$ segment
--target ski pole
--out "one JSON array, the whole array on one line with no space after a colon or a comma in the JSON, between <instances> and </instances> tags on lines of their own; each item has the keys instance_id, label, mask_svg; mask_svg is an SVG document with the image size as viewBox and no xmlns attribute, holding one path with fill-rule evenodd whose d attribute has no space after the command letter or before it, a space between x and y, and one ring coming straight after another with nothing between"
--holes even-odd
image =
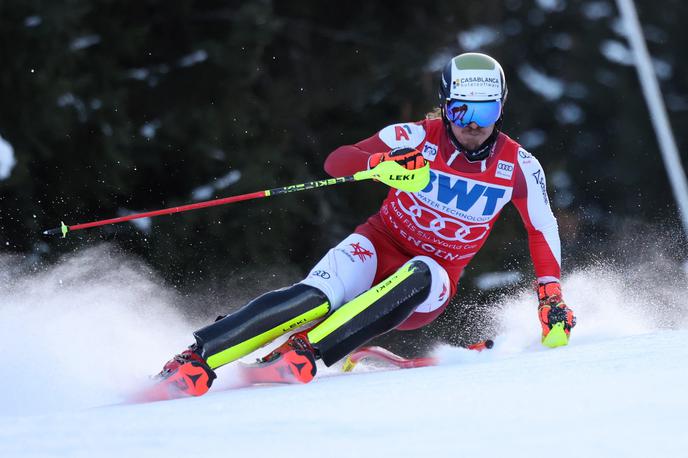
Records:
<instances>
[{"instance_id":1,"label":"ski pole","mask_svg":"<svg viewBox=\"0 0 688 458\"><path fill-rule=\"evenodd\" d=\"M177 213L249 200L329 186L342 183L372 179L377 180L402 191L417 192L426 187L430 180L429 165L413 170L409 170L393 161L384 161L373 169L358 172L353 175L320 180L228 197L141 213L132 214L120 217L72 225L67 225L63 222L57 227L43 231L43 235L57 235L62 234L63 238L70 232L95 227L124 222L136 219Z\"/></svg>"}]
</instances>

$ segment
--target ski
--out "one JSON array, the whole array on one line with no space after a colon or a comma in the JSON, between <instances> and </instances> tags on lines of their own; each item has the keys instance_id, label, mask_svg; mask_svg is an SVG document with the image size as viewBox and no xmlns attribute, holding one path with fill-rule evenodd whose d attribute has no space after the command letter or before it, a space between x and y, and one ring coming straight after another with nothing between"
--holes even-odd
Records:
<instances>
[{"instance_id":1,"label":"ski","mask_svg":"<svg viewBox=\"0 0 688 458\"><path fill-rule=\"evenodd\" d=\"M438 360L433 357L426 357L406 358L398 355L384 348L377 346L369 346L367 347L362 347L352 353L346 358L342 367L342 372L351 372L359 362L365 359L371 359L390 364L393 366L403 369L416 368L438 365ZM468 346L467 349L481 351L492 348L494 344L493 341L488 339Z\"/></svg>"},{"instance_id":2,"label":"ski","mask_svg":"<svg viewBox=\"0 0 688 458\"><path fill-rule=\"evenodd\" d=\"M437 359L432 357L404 358L384 348L377 346L370 346L368 347L362 347L350 354L346 359L342 367L342 371L347 372L351 372L360 361L366 359L371 359L388 363L396 367L405 369L432 366L439 364Z\"/></svg>"},{"instance_id":3,"label":"ski","mask_svg":"<svg viewBox=\"0 0 688 458\"><path fill-rule=\"evenodd\" d=\"M310 382L315 375L315 361L311 360L301 352L296 351L277 355L269 359L250 363L237 362L234 368L239 380L232 387L224 389L236 389L269 384L302 384ZM154 402L199 396L205 393L210 387L214 378L209 376L199 363L193 362L184 365L165 378L156 377L153 383L126 399L126 404L134 404ZM367 346L358 349L347 356L342 367L342 372L351 372L357 364L364 360L372 360L385 363L401 369L417 368L438 365L438 359L430 357L405 358L379 346ZM471 350L480 351L492 348L493 344L492 340L487 340L465 347Z\"/></svg>"}]
</instances>

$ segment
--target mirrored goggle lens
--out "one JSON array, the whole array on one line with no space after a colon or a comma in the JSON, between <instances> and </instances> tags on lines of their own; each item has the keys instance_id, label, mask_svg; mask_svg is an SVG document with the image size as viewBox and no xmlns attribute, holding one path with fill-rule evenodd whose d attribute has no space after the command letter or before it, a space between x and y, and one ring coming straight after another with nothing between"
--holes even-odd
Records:
<instances>
[{"instance_id":1,"label":"mirrored goggle lens","mask_svg":"<svg viewBox=\"0 0 688 458\"><path fill-rule=\"evenodd\" d=\"M475 122L479 127L485 127L495 123L499 119L501 112L501 101L498 100L494 101L476 102L456 100L450 100L446 106L446 115L449 120L458 126L463 127L468 126L471 122Z\"/></svg>"}]
</instances>

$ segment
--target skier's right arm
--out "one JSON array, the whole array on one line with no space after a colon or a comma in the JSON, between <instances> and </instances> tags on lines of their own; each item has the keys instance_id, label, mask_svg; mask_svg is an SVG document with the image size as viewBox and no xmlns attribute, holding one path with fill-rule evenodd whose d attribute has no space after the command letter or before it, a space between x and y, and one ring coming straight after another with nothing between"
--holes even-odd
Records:
<instances>
[{"instance_id":1,"label":"skier's right arm","mask_svg":"<svg viewBox=\"0 0 688 458\"><path fill-rule=\"evenodd\" d=\"M326 172L332 176L347 176L374 166L385 160L394 160L410 170L422 166L422 155L415 150L424 141L426 133L422 122L420 123L406 123L394 124L386 127L374 135L355 144L342 146L333 151L327 158L324 167ZM393 150L396 153L390 154Z\"/></svg>"},{"instance_id":2,"label":"skier's right arm","mask_svg":"<svg viewBox=\"0 0 688 458\"><path fill-rule=\"evenodd\" d=\"M385 151L389 151L390 147L385 144L380 138L378 134L369 138L352 145L344 145L334 150L327 158L324 165L325 171L330 175L334 177L352 175L357 172L367 169L370 156L378 152Z\"/></svg>"}]
</instances>

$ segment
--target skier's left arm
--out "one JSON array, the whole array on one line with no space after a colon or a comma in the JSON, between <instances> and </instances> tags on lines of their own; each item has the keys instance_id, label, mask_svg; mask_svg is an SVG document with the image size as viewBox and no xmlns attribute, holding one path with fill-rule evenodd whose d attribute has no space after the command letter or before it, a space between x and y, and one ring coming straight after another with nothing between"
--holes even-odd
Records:
<instances>
[{"instance_id":1,"label":"skier's left arm","mask_svg":"<svg viewBox=\"0 0 688 458\"><path fill-rule=\"evenodd\" d=\"M538 284L539 316L543 329L543 342L545 342L550 330L558 323L563 321L567 343L570 330L575 324L573 313L564 303L559 282L561 270L561 248L557 222L550 206L546 188L545 174L538 160L525 150L520 149L515 174L514 190L512 200L520 214L526 228L528 235L530 253L534 266Z\"/></svg>"}]
</instances>

